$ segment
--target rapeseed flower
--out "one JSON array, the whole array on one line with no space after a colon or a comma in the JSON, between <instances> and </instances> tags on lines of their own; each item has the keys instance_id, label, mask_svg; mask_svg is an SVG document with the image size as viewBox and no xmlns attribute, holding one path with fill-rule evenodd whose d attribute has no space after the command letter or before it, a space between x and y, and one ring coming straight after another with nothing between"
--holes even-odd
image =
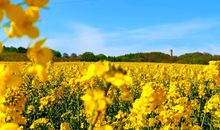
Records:
<instances>
[{"instance_id":1,"label":"rapeseed flower","mask_svg":"<svg viewBox=\"0 0 220 130\"><path fill-rule=\"evenodd\" d=\"M30 129L36 129L40 126L43 125L47 125L49 121L47 118L40 118L36 120L31 124Z\"/></svg>"},{"instance_id":2,"label":"rapeseed flower","mask_svg":"<svg viewBox=\"0 0 220 130\"><path fill-rule=\"evenodd\" d=\"M108 105L112 103L111 102L110 98L109 98L105 96L105 92L103 90L97 89L93 89L95 90L88 90L86 94L81 97L81 98L84 102L85 109L87 116L87 118L88 122L94 125L94 123L98 123L94 121L96 121L96 117L100 122L102 120L105 114L105 112L107 108Z\"/></svg>"},{"instance_id":3,"label":"rapeseed flower","mask_svg":"<svg viewBox=\"0 0 220 130\"><path fill-rule=\"evenodd\" d=\"M60 128L60 130L71 130L71 125L69 123L65 122L63 123L61 123Z\"/></svg>"},{"instance_id":4,"label":"rapeseed flower","mask_svg":"<svg viewBox=\"0 0 220 130\"><path fill-rule=\"evenodd\" d=\"M10 25L10 29L8 29L8 26L5 26L6 33L7 33L9 38L20 37L24 36L22 35L26 35L30 38L37 38L39 36L39 32L38 28L34 26L34 23L38 21L39 17L39 8L35 7L31 7L24 11L24 14L21 13L18 21L17 18L10 18L12 19ZM10 16L11 15L7 16L10 17ZM13 14L12 16L14 16Z\"/></svg>"},{"instance_id":5,"label":"rapeseed flower","mask_svg":"<svg viewBox=\"0 0 220 130\"><path fill-rule=\"evenodd\" d=\"M4 15L4 11L5 12L8 19L12 21L18 21L24 17L24 12L21 6L15 4L11 4L10 1L11 0L1 0L0 3L0 23L2 20Z\"/></svg>"},{"instance_id":6,"label":"rapeseed flower","mask_svg":"<svg viewBox=\"0 0 220 130\"><path fill-rule=\"evenodd\" d=\"M21 130L23 129L19 128L19 125L15 123L7 123L3 125L0 127L0 130Z\"/></svg>"},{"instance_id":7,"label":"rapeseed flower","mask_svg":"<svg viewBox=\"0 0 220 130\"><path fill-rule=\"evenodd\" d=\"M42 39L44 40L40 40L35 43L33 47L29 48L27 54L28 58L36 64L44 65L49 62L52 58L53 55L50 49L46 47L42 47L43 45L46 41L46 39Z\"/></svg>"},{"instance_id":8,"label":"rapeseed flower","mask_svg":"<svg viewBox=\"0 0 220 130\"><path fill-rule=\"evenodd\" d=\"M49 0L24 0L25 2L28 6L32 6L42 8L46 6L49 2Z\"/></svg>"}]
</instances>

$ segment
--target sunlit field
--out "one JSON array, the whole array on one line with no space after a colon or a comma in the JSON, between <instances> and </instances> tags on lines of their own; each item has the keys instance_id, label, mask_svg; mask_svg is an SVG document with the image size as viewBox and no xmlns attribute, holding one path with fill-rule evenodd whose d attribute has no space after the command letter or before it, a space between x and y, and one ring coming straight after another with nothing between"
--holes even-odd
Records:
<instances>
[{"instance_id":1,"label":"sunlit field","mask_svg":"<svg viewBox=\"0 0 220 130\"><path fill-rule=\"evenodd\" d=\"M17 110L11 109L12 115L8 116L7 121L15 120L22 125L24 129L105 129L195 129L219 129L220 122L220 103L219 86L220 62L210 62L209 66L197 65L171 64L149 63L119 63L99 62L95 63L83 62L72 62L50 63L49 66L47 79L43 82L36 77L31 76L26 73L31 64L23 62L1 63L1 65L6 64L9 66L16 66L20 69L22 69L22 73L13 73L22 77L19 87L13 87L6 90L3 94L5 99L4 104L10 108L14 105L20 106L20 116L15 116Z\"/></svg>"},{"instance_id":2,"label":"sunlit field","mask_svg":"<svg viewBox=\"0 0 220 130\"><path fill-rule=\"evenodd\" d=\"M51 5L49 0L0 0L0 126L0 130L125 130L220 130L220 60L220 55L214 55L204 52L208 50L217 54L219 46L218 28L218 20L206 18L215 18L214 15L201 16L210 13L210 9L217 11L218 7L211 7L218 4L203 3L203 8L197 4L202 2L180 4L166 1L170 4L160 3L145 3L146 1L131 2L115 1L99 1L51 0ZM184 21L172 18L181 18L186 16L197 11L198 14ZM170 49L169 54L158 52L146 53L150 50L168 50L167 47L175 47ZM204 51L189 54L187 50ZM187 53L177 57L173 50L178 53ZM209 12L201 14L202 9ZM89 52L79 53L89 50L94 52ZM60 50L66 51L61 55ZM53 46L60 51L53 50ZM205 46L208 42L213 44ZM178 63L191 63L189 64L176 64ZM191 11L189 5L193 5ZM120 56L123 53L131 53ZM115 62L117 61L128 61L126 62ZM180 12L176 11L182 9Z\"/></svg>"}]
</instances>

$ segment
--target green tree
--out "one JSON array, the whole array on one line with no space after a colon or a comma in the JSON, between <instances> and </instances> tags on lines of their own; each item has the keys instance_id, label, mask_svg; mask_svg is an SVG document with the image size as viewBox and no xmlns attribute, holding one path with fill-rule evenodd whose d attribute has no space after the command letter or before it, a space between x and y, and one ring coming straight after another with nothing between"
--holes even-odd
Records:
<instances>
[{"instance_id":1,"label":"green tree","mask_svg":"<svg viewBox=\"0 0 220 130\"><path fill-rule=\"evenodd\" d=\"M103 54L100 54L96 55L96 57L98 61L102 61L107 60L107 56Z\"/></svg>"},{"instance_id":2,"label":"green tree","mask_svg":"<svg viewBox=\"0 0 220 130\"><path fill-rule=\"evenodd\" d=\"M82 61L97 61L97 59L95 55L91 52L86 52L84 53L79 56L81 62Z\"/></svg>"}]
</instances>

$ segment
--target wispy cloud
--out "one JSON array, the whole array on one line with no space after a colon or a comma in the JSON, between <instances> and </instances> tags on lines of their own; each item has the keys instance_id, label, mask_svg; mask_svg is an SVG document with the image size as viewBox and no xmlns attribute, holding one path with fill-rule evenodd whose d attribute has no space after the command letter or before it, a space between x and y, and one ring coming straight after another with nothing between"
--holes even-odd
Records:
<instances>
[{"instance_id":1,"label":"wispy cloud","mask_svg":"<svg viewBox=\"0 0 220 130\"><path fill-rule=\"evenodd\" d=\"M65 35L62 34L62 37L58 37L54 38L54 37L48 40L47 45L52 47L55 49L61 50L61 51L70 53L71 52L78 53L82 53L86 51L98 52L96 51L102 49L103 49L105 45L106 39L101 35L103 35L97 28L89 26L84 24L77 23L75 24L70 26L70 27L73 31L72 32L64 33Z\"/></svg>"},{"instance_id":2,"label":"wispy cloud","mask_svg":"<svg viewBox=\"0 0 220 130\"><path fill-rule=\"evenodd\" d=\"M195 48L191 48L196 40L197 39L190 39L192 37L195 35L199 35L201 32L205 32L217 27L219 27L220 23L216 20L202 19L196 19L198 20L193 20L176 23L171 23L146 27L130 29L119 30L115 32L103 31L104 29L97 28L86 24L78 23L71 24L69 28L70 32L63 32L61 37L57 37L59 36L49 38L47 45L53 48L61 51L70 53L73 52L80 54L86 51L91 51L95 53L95 54L102 53L109 55L119 55L132 52L145 51L163 51L169 48L175 48L181 50L178 52L184 52L184 50L192 50ZM188 42L187 47L185 43L185 45L181 47L181 44L175 43L166 44L170 41L174 39L176 43L177 42L184 39L188 39L193 40L193 41ZM205 48L206 46L202 47Z\"/></svg>"},{"instance_id":3,"label":"wispy cloud","mask_svg":"<svg viewBox=\"0 0 220 130\"><path fill-rule=\"evenodd\" d=\"M122 31L110 33L107 33L107 37L119 39L136 39L149 41L168 40L184 38L185 37L193 34L202 31L218 26L220 24L219 21L213 20L199 19L201 20L194 20L186 21L178 23L173 23L158 25L153 26L149 27L145 27L136 29L130 29Z\"/></svg>"},{"instance_id":4,"label":"wispy cloud","mask_svg":"<svg viewBox=\"0 0 220 130\"><path fill-rule=\"evenodd\" d=\"M73 40L74 44L74 47L78 48L79 50L90 51L96 51L100 49L104 48L106 41L106 40L103 36L102 32L100 32L97 28L82 24L81 24L77 23L79 24L74 24L75 36Z\"/></svg>"},{"instance_id":5,"label":"wispy cloud","mask_svg":"<svg viewBox=\"0 0 220 130\"><path fill-rule=\"evenodd\" d=\"M109 55L120 55L126 53L132 52L132 47L127 47L123 45L121 47L123 48L118 48L118 46L114 46L108 45L112 43L108 43L109 38L107 37L106 36L107 33L106 32L102 32L97 28L87 25L79 23L75 23L77 24L73 24L70 28L74 31L71 33L66 33L66 35L64 35L62 34L63 37L55 38L50 38L46 44L47 45L53 48L61 51L64 52L72 53L72 52L76 53L81 54L84 52L89 51L93 52L96 54L103 53Z\"/></svg>"}]
</instances>

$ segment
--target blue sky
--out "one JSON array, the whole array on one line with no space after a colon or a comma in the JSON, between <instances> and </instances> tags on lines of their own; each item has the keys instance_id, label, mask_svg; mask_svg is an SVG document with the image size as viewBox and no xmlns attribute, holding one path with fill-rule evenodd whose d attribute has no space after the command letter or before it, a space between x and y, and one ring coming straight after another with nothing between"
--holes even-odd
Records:
<instances>
[{"instance_id":1,"label":"blue sky","mask_svg":"<svg viewBox=\"0 0 220 130\"><path fill-rule=\"evenodd\" d=\"M47 10L42 10L41 15L42 21L37 24L41 31L41 38L45 37L48 38L46 45L54 49L71 54L72 52L80 54L86 51L90 51L96 54L103 53L107 55L120 55L128 53L160 51L166 53L172 48L174 51L174 55L179 55L185 53L200 51L201 52L208 52L212 54L220 54L220 0L51 0ZM27 47L30 42L26 37L22 39L17 39L9 40L6 45L20 46L22 45Z\"/></svg>"}]
</instances>

